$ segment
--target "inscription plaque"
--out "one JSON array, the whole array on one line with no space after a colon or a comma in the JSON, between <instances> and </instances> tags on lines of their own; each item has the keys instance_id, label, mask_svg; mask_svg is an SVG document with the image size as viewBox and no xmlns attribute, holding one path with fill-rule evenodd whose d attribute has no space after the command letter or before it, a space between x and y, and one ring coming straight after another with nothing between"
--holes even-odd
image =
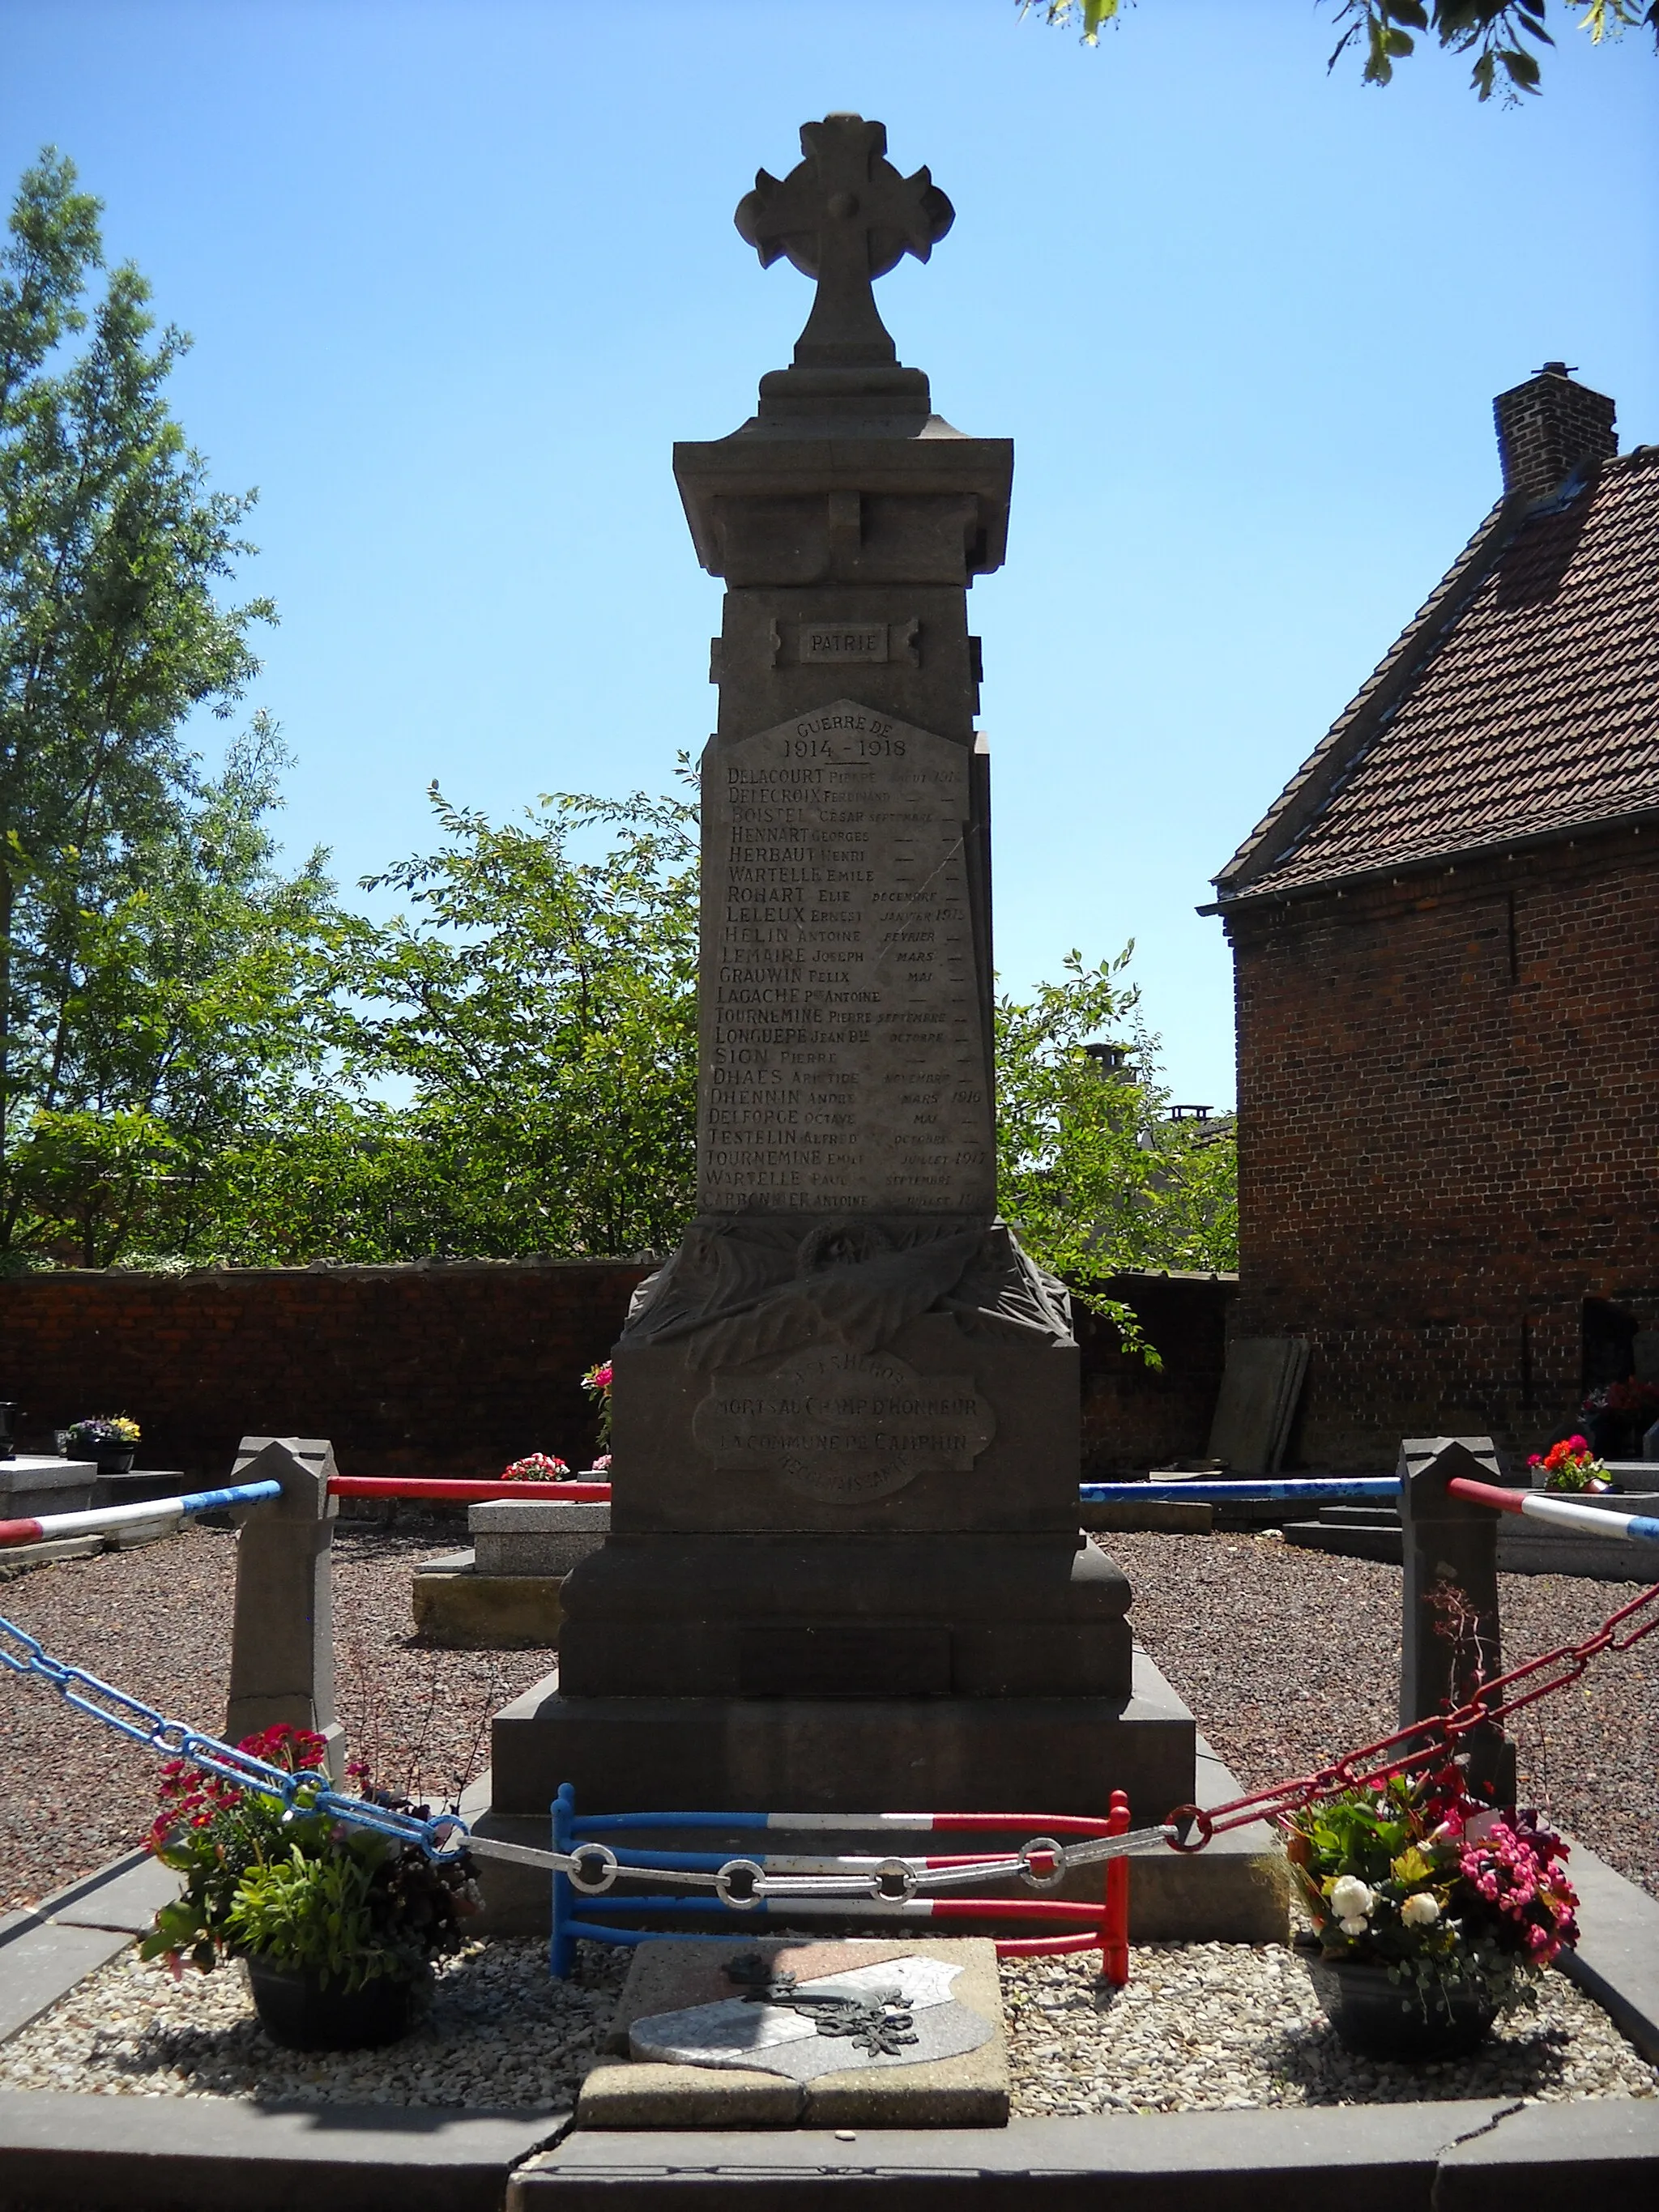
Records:
<instances>
[{"instance_id":1,"label":"inscription plaque","mask_svg":"<svg viewBox=\"0 0 1659 2212\"><path fill-rule=\"evenodd\" d=\"M886 663L889 657L887 624L884 623L846 625L801 624L798 635L798 659L804 664L845 662Z\"/></svg>"},{"instance_id":2,"label":"inscription plaque","mask_svg":"<svg viewBox=\"0 0 1659 2212\"><path fill-rule=\"evenodd\" d=\"M846 700L706 754L698 1154L700 1210L706 1215L750 1211L992 1212L996 1197L988 1048L974 951L967 852L969 755L963 746Z\"/></svg>"},{"instance_id":3,"label":"inscription plaque","mask_svg":"<svg viewBox=\"0 0 1659 2212\"><path fill-rule=\"evenodd\" d=\"M969 1376L918 1375L906 1362L890 1355L864 1355L835 1346L819 1346L790 1358L763 1376L717 1375L694 1416L693 1438L720 1469L775 1476L800 1494L825 1501L854 1504L896 1492L925 1471L968 1472L994 1432L994 1415Z\"/></svg>"}]
</instances>

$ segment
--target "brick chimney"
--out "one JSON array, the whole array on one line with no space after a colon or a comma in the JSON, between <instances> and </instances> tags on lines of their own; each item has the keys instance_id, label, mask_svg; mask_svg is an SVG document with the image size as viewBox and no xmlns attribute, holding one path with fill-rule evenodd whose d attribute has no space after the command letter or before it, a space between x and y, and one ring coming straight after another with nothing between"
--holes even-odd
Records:
<instances>
[{"instance_id":1,"label":"brick chimney","mask_svg":"<svg viewBox=\"0 0 1659 2212\"><path fill-rule=\"evenodd\" d=\"M1574 381L1566 363L1548 361L1530 380L1496 397L1493 404L1505 495L1522 493L1538 499L1555 491L1583 461L1613 458L1618 450L1613 400Z\"/></svg>"}]
</instances>

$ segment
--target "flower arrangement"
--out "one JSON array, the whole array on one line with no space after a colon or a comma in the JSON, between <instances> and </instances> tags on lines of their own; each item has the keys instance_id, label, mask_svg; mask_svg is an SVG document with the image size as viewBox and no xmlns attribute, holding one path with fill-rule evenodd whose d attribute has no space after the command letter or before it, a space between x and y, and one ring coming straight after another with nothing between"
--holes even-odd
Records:
<instances>
[{"instance_id":1,"label":"flower arrangement","mask_svg":"<svg viewBox=\"0 0 1659 2212\"><path fill-rule=\"evenodd\" d=\"M459 1947L460 1921L477 1909L478 1898L466 1857L436 1864L415 1846L341 1824L309 1808L326 1781L324 1738L281 1723L243 1740L239 1748L289 1772L316 1775L316 1789L303 1788L289 1811L276 1798L173 1759L162 1768L157 1815L145 1842L153 1855L185 1877L181 1896L160 1908L139 1951L143 1958L165 1957L177 1978L186 1957L204 1973L226 1958L256 1957L282 1967L313 1972L353 1990L385 1975L421 1978L432 1957ZM364 1769L347 1769L369 1801L425 1819L428 1810L374 1789Z\"/></svg>"},{"instance_id":2,"label":"flower arrangement","mask_svg":"<svg viewBox=\"0 0 1659 2212\"><path fill-rule=\"evenodd\" d=\"M1659 1385L1632 1379L1602 1385L1586 1396L1580 1409L1587 1414L1607 1413L1641 1417L1648 1424L1659 1418Z\"/></svg>"},{"instance_id":3,"label":"flower arrangement","mask_svg":"<svg viewBox=\"0 0 1659 2212\"><path fill-rule=\"evenodd\" d=\"M137 1443L141 1437L140 1424L123 1413L113 1416L90 1417L77 1420L57 1435L59 1449L68 1457L125 1449Z\"/></svg>"},{"instance_id":4,"label":"flower arrangement","mask_svg":"<svg viewBox=\"0 0 1659 2212\"><path fill-rule=\"evenodd\" d=\"M1291 1865L1326 1959L1382 1966L1403 1990L1414 1992L1426 2016L1431 1999L1444 2008L1452 1989L1467 1989L1500 2011L1536 2002L1535 1981L1562 1949L1577 1942L1577 1896L1562 1868L1568 1847L1529 1811L1499 1812L1470 1799L1454 1766L1431 1777L1401 1777L1350 1791L1287 1816Z\"/></svg>"},{"instance_id":5,"label":"flower arrangement","mask_svg":"<svg viewBox=\"0 0 1659 2212\"><path fill-rule=\"evenodd\" d=\"M503 1468L501 1480L510 1481L542 1482L568 1480L571 1471L567 1463L556 1456L536 1451Z\"/></svg>"},{"instance_id":6,"label":"flower arrangement","mask_svg":"<svg viewBox=\"0 0 1659 2212\"><path fill-rule=\"evenodd\" d=\"M613 1366L610 1359L592 1365L581 1377L581 1387L598 1400L598 1439L602 1447L609 1444L611 1434L611 1396L613 1380ZM603 1462L604 1469L609 1470L610 1461L608 1452Z\"/></svg>"},{"instance_id":7,"label":"flower arrangement","mask_svg":"<svg viewBox=\"0 0 1659 2212\"><path fill-rule=\"evenodd\" d=\"M1609 1489L1604 1463L1596 1458L1586 1438L1580 1434L1554 1443L1547 1454L1529 1455L1528 1467L1545 1471L1545 1488L1558 1492L1598 1492Z\"/></svg>"}]
</instances>

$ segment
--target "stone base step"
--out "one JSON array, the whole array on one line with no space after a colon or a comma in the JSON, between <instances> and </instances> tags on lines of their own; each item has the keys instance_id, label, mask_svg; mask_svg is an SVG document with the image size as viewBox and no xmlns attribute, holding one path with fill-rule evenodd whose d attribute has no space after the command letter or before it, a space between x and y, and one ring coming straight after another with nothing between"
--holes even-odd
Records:
<instances>
[{"instance_id":1,"label":"stone base step","mask_svg":"<svg viewBox=\"0 0 1659 2212\"><path fill-rule=\"evenodd\" d=\"M1579 1534L1505 1516L1498 1531L1498 1567L1504 1573L1558 1574L1604 1582L1650 1583L1659 1580L1659 1546ZM1303 1548L1396 1565L1401 1565L1403 1537L1400 1528L1335 1524L1322 1520L1285 1525L1285 1542Z\"/></svg>"},{"instance_id":2,"label":"stone base step","mask_svg":"<svg viewBox=\"0 0 1659 2212\"><path fill-rule=\"evenodd\" d=\"M574 1783L579 1809L706 1809L734 1805L761 1808L878 1810L941 1804L957 1809L1091 1813L1124 1787L1137 1823L1151 1822L1182 1800L1213 1807L1241 1794L1239 1785L1194 1729L1191 1716L1149 1658L1136 1651L1134 1698L890 1700L560 1699L552 1677L496 1716L494 1775L469 1792L462 1808L481 1835L546 1848L549 1803L560 1782ZM1276 1834L1260 1822L1222 1836L1198 1855L1159 1849L1131 1863L1131 1934L1136 1941L1285 1942L1288 1936L1288 1868ZM478 1863L486 1901L483 1934L538 1935L548 1929L550 1890L545 1875L486 1860ZM984 1847L984 1836L953 1841L936 1832L909 1844L889 1832L867 1838L838 1835L834 1849L938 1852ZM1068 1877L1059 1895L1100 1899L1103 1870L1091 1867ZM708 1837L700 1847L742 1854L755 1848L754 1836ZM653 1839L684 1849L683 1832Z\"/></svg>"},{"instance_id":3,"label":"stone base step","mask_svg":"<svg viewBox=\"0 0 1659 2212\"><path fill-rule=\"evenodd\" d=\"M532 1575L481 1575L473 1571L473 1554L464 1553L426 1563L412 1577L412 1607L416 1631L427 1643L445 1648L481 1650L556 1649L563 1618L561 1601L563 1577Z\"/></svg>"},{"instance_id":4,"label":"stone base step","mask_svg":"<svg viewBox=\"0 0 1659 2212\"><path fill-rule=\"evenodd\" d=\"M1287 1544L1336 1555L1401 1565L1403 1534L1397 1520L1394 1527L1329 1523L1322 1517L1319 1521L1287 1523L1283 1531Z\"/></svg>"}]
</instances>

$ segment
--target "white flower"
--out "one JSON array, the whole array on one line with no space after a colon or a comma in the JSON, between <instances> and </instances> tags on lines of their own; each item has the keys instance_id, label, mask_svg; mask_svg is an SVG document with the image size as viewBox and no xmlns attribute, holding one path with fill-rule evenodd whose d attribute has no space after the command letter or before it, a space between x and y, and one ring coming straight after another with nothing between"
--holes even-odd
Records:
<instances>
[{"instance_id":1,"label":"white flower","mask_svg":"<svg viewBox=\"0 0 1659 2212\"><path fill-rule=\"evenodd\" d=\"M1341 1920L1339 1924L1342 1933L1351 1937L1362 1936L1369 1932L1368 1920L1361 1917L1352 1917Z\"/></svg>"},{"instance_id":2,"label":"white flower","mask_svg":"<svg viewBox=\"0 0 1659 2212\"><path fill-rule=\"evenodd\" d=\"M1414 1893L1405 1899L1401 1908L1401 1917L1406 1925L1414 1927L1425 1927L1433 1924L1441 1917L1441 1907L1437 1899L1430 1893Z\"/></svg>"},{"instance_id":3,"label":"white flower","mask_svg":"<svg viewBox=\"0 0 1659 2212\"><path fill-rule=\"evenodd\" d=\"M1354 1876L1343 1876L1336 1881L1329 1894L1331 1907L1343 1928L1343 1932L1351 1935L1364 1932L1364 1923L1376 1904L1375 1892ZM1350 1922L1358 1922L1358 1926L1350 1926Z\"/></svg>"}]
</instances>

